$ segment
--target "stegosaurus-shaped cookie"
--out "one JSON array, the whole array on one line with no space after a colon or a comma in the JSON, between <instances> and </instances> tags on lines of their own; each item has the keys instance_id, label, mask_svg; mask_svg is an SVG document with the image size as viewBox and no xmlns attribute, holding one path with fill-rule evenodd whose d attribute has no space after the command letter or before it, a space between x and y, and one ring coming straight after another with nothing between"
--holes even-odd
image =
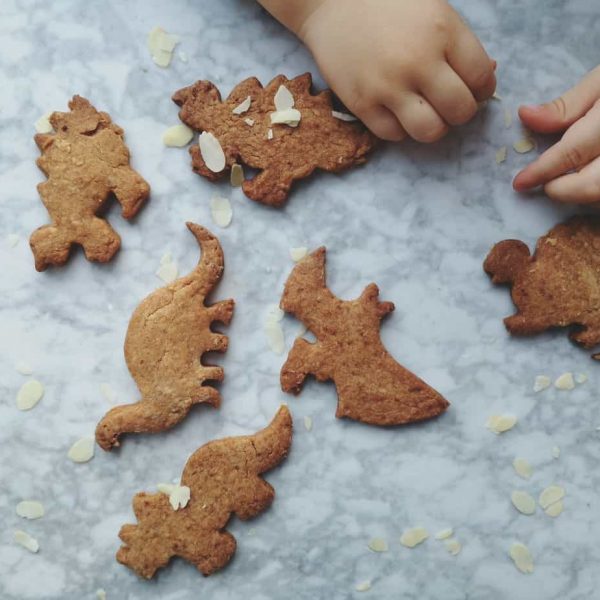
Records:
<instances>
[{"instance_id":1,"label":"stegosaurus-shaped cookie","mask_svg":"<svg viewBox=\"0 0 600 600\"><path fill-rule=\"evenodd\" d=\"M125 342L125 356L128 368L141 393L141 400L133 404L118 406L110 410L99 423L96 430L96 440L105 451L119 445L119 436L126 432L159 432L172 427L184 418L194 404L205 403L217 407L220 403L220 394L215 388L204 384L208 381L222 381L224 376L222 367L201 364L202 353L214 351L224 352L228 345L228 337L210 330L211 324L216 321L228 324L232 316L235 301L229 299L205 307L205 299L222 276L224 265L222 249L216 237L199 225L186 223L202 248L201 260L191 273L152 293L137 307L130 321Z\"/></svg>"},{"instance_id":2,"label":"stegosaurus-shaped cookie","mask_svg":"<svg viewBox=\"0 0 600 600\"><path fill-rule=\"evenodd\" d=\"M181 107L179 115L181 120L191 128L212 133L220 143L226 157L226 167L217 174L206 167L198 145L191 146L190 152L194 171L211 180L220 179L237 161L260 171L257 175L243 182L243 191L251 199L268 205L279 206L284 202L294 181L308 176L317 168L335 173L365 162L367 154L375 145L375 137L359 122L347 122L334 117L332 113L332 93L328 90L311 95L312 78L309 72L290 80L282 75L276 76L264 89L257 78L251 77L236 86L224 102L218 90L210 81L200 81L175 93L172 100ZM274 98L281 84L285 86L295 99L294 108L301 112L301 120L296 128L284 124L271 125L270 114L275 111ZM249 109L241 114L233 114L233 110L249 96L252 100ZM272 139L268 139L268 130L272 130Z\"/></svg>"},{"instance_id":3,"label":"stegosaurus-shaped cookie","mask_svg":"<svg viewBox=\"0 0 600 600\"><path fill-rule=\"evenodd\" d=\"M148 197L150 188L144 179L130 167L128 150L123 140L124 131L113 122L107 113L98 111L84 98L75 95L69 103L70 113L55 112L48 118L56 133L37 134L34 139L43 154L36 163L49 179L38 185L38 191L53 223L36 229L31 236L30 243L35 259L35 268L41 272L51 265L61 265L66 262L73 244L82 245L87 260L103 262L109 261L120 247L120 238L106 220L97 216L112 194L121 205L123 218L130 219L134 217Z\"/></svg>"},{"instance_id":4,"label":"stegosaurus-shaped cookie","mask_svg":"<svg viewBox=\"0 0 600 600\"><path fill-rule=\"evenodd\" d=\"M326 285L325 260L327 251L322 247L303 259L295 266L286 283L280 305L283 310L296 316L318 339L314 344L300 338L296 340L281 371L281 387L285 392L299 393L307 375L312 373L319 381L334 380L338 395L336 418L344 417L376 425L397 425L432 418L444 412L449 404L440 394L395 361L382 344L380 337L380 320L394 309L393 303L378 301L379 290L375 284L368 285L359 298L351 301L342 301L330 292Z\"/></svg>"},{"instance_id":5,"label":"stegosaurus-shaped cookie","mask_svg":"<svg viewBox=\"0 0 600 600\"><path fill-rule=\"evenodd\" d=\"M530 335L542 332L550 328L575 326L569 337L586 348L590 348L600 343L600 218L589 215L574 217L556 226L538 240L534 254L530 255L527 245L518 240L505 240L498 243L491 249L484 263L484 269L491 277L494 284L510 284L512 299L517 309L517 313L504 319L505 326L512 335Z\"/></svg>"},{"instance_id":6,"label":"stegosaurus-shaped cookie","mask_svg":"<svg viewBox=\"0 0 600 600\"><path fill-rule=\"evenodd\" d=\"M138 493L133 500L133 509L139 525L126 524L118 534L124 543L117 553L117 560L145 578L151 578L158 569L166 565L172 557L179 556L193 564L206 576L224 567L236 551L236 540L225 528L233 512L242 520L247 520L267 509L274 499L275 491L260 475L278 465L287 455L292 439L292 418L286 406L282 406L270 424L260 432L249 436L226 438L208 443L195 452L187 461L180 483L190 489L190 499L186 506L176 511L172 508L166 495L161 493L156 494Z\"/></svg>"}]
</instances>

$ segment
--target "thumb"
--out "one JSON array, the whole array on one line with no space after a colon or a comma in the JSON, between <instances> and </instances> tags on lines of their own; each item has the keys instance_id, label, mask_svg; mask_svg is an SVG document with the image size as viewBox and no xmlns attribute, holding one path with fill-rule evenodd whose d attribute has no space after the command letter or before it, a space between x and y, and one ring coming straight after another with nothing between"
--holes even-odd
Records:
<instances>
[{"instance_id":1,"label":"thumb","mask_svg":"<svg viewBox=\"0 0 600 600\"><path fill-rule=\"evenodd\" d=\"M562 131L566 129L585 114L600 97L600 66L591 71L575 86L559 97L548 103L537 105L524 105L519 108L519 116L524 125L534 131L542 133L552 133Z\"/></svg>"}]
</instances>

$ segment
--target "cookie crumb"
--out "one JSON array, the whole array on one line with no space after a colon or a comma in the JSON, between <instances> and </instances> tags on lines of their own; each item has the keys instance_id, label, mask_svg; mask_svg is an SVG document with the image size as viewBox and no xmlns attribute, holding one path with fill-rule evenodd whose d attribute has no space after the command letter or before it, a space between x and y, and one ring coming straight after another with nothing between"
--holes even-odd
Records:
<instances>
[{"instance_id":1,"label":"cookie crumb","mask_svg":"<svg viewBox=\"0 0 600 600\"><path fill-rule=\"evenodd\" d=\"M7 235L6 239L9 246L9 247L13 248L17 245L19 241L19 236L16 234L12 233Z\"/></svg>"},{"instance_id":2,"label":"cookie crumb","mask_svg":"<svg viewBox=\"0 0 600 600\"><path fill-rule=\"evenodd\" d=\"M533 558L527 546L519 542L514 542L509 549L509 555L513 561L518 570L525 574L532 573L534 570Z\"/></svg>"},{"instance_id":3,"label":"cookie crumb","mask_svg":"<svg viewBox=\"0 0 600 600\"><path fill-rule=\"evenodd\" d=\"M49 117L54 113L50 111L41 116L35 123L34 126L37 133L44 134L48 134L54 131L53 127L49 121Z\"/></svg>"},{"instance_id":4,"label":"cookie crumb","mask_svg":"<svg viewBox=\"0 0 600 600\"><path fill-rule=\"evenodd\" d=\"M14 533L14 541L29 551L33 553L37 553L39 549L39 544L37 540L25 532L21 530L16 530Z\"/></svg>"},{"instance_id":5,"label":"cookie crumb","mask_svg":"<svg viewBox=\"0 0 600 600\"><path fill-rule=\"evenodd\" d=\"M232 109L232 113L238 115L240 115L248 111L251 105L251 97L249 94L241 103Z\"/></svg>"},{"instance_id":6,"label":"cookie crumb","mask_svg":"<svg viewBox=\"0 0 600 600\"><path fill-rule=\"evenodd\" d=\"M495 158L496 164L500 164L506 160L507 156L507 147L505 146L501 146L496 152Z\"/></svg>"},{"instance_id":7,"label":"cookie crumb","mask_svg":"<svg viewBox=\"0 0 600 600\"><path fill-rule=\"evenodd\" d=\"M527 138L523 138L513 143L513 148L517 153L522 154L529 152L535 148L535 144L531 139Z\"/></svg>"},{"instance_id":8,"label":"cookie crumb","mask_svg":"<svg viewBox=\"0 0 600 600\"><path fill-rule=\"evenodd\" d=\"M304 426L307 431L311 431L313 426L313 421L311 417L309 416L305 416L304 419Z\"/></svg>"},{"instance_id":9,"label":"cookie crumb","mask_svg":"<svg viewBox=\"0 0 600 600\"><path fill-rule=\"evenodd\" d=\"M385 539L376 537L370 540L368 544L369 549L374 552L384 552L388 551L388 545Z\"/></svg>"},{"instance_id":10,"label":"cookie crumb","mask_svg":"<svg viewBox=\"0 0 600 600\"><path fill-rule=\"evenodd\" d=\"M239 164L236 163L232 165L230 173L230 183L232 187L241 187L245 179L244 174L243 167Z\"/></svg>"},{"instance_id":11,"label":"cookie crumb","mask_svg":"<svg viewBox=\"0 0 600 600\"><path fill-rule=\"evenodd\" d=\"M192 140L194 131L185 124L179 124L169 128L163 133L162 140L165 146L170 147L184 147Z\"/></svg>"},{"instance_id":12,"label":"cookie crumb","mask_svg":"<svg viewBox=\"0 0 600 600\"><path fill-rule=\"evenodd\" d=\"M371 589L371 582L370 580L366 580L356 584L355 589L355 590L359 592L363 592L367 591Z\"/></svg>"},{"instance_id":13,"label":"cookie crumb","mask_svg":"<svg viewBox=\"0 0 600 600\"><path fill-rule=\"evenodd\" d=\"M211 132L203 131L199 137L199 147L201 156L207 168L211 171L217 173L221 172L226 167L226 159L223 150L219 141Z\"/></svg>"},{"instance_id":14,"label":"cookie crumb","mask_svg":"<svg viewBox=\"0 0 600 600\"><path fill-rule=\"evenodd\" d=\"M250 118L245 118L244 121L247 125L251 127L253 126L255 122L254 119Z\"/></svg>"},{"instance_id":15,"label":"cookie crumb","mask_svg":"<svg viewBox=\"0 0 600 600\"><path fill-rule=\"evenodd\" d=\"M449 538L452 537L453 533L453 528L448 528L441 530L435 534L435 539L438 540L444 540Z\"/></svg>"},{"instance_id":16,"label":"cookie crumb","mask_svg":"<svg viewBox=\"0 0 600 600\"><path fill-rule=\"evenodd\" d=\"M550 485L543 490L540 494L539 499L539 503L542 508L546 509L555 503L563 499L565 495L565 490L561 486L555 485Z\"/></svg>"},{"instance_id":17,"label":"cookie crumb","mask_svg":"<svg viewBox=\"0 0 600 600\"><path fill-rule=\"evenodd\" d=\"M295 248L290 248L290 255L292 259L294 262L298 262L304 258L308 253L308 248L306 247L293 247Z\"/></svg>"},{"instance_id":18,"label":"cookie crumb","mask_svg":"<svg viewBox=\"0 0 600 600\"><path fill-rule=\"evenodd\" d=\"M509 414L503 415L493 415L489 417L486 423L486 427L491 431L498 435L507 431L513 428L517 422L517 417Z\"/></svg>"},{"instance_id":19,"label":"cookie crumb","mask_svg":"<svg viewBox=\"0 0 600 600\"><path fill-rule=\"evenodd\" d=\"M76 441L71 447L68 452L68 458L77 463L84 463L90 461L94 455L94 437L85 437Z\"/></svg>"},{"instance_id":20,"label":"cookie crumb","mask_svg":"<svg viewBox=\"0 0 600 600\"><path fill-rule=\"evenodd\" d=\"M23 361L19 361L15 366L16 371L22 375L28 376L32 374L33 370L31 366Z\"/></svg>"},{"instance_id":21,"label":"cookie crumb","mask_svg":"<svg viewBox=\"0 0 600 600\"><path fill-rule=\"evenodd\" d=\"M421 527L416 527L404 531L400 538L400 543L406 547L413 548L418 545L425 541L429 536L429 534L425 528Z\"/></svg>"},{"instance_id":22,"label":"cookie crumb","mask_svg":"<svg viewBox=\"0 0 600 600\"><path fill-rule=\"evenodd\" d=\"M159 27L155 27L149 32L147 40L147 46L151 54L153 62L157 65L164 68L168 67L171 61L173 51L177 43L179 43L179 38L176 36L168 34L165 30Z\"/></svg>"},{"instance_id":23,"label":"cookie crumb","mask_svg":"<svg viewBox=\"0 0 600 600\"><path fill-rule=\"evenodd\" d=\"M522 458L515 458L512 463L515 471L521 478L526 479L530 479L532 474L533 470L530 464L526 459Z\"/></svg>"},{"instance_id":24,"label":"cookie crumb","mask_svg":"<svg viewBox=\"0 0 600 600\"><path fill-rule=\"evenodd\" d=\"M551 385L551 380L549 376L543 375L539 375L535 377L533 387L533 391L537 393L546 389Z\"/></svg>"},{"instance_id":25,"label":"cookie crumb","mask_svg":"<svg viewBox=\"0 0 600 600\"><path fill-rule=\"evenodd\" d=\"M572 372L565 372L556 379L554 383L555 388L565 391L574 389L575 384Z\"/></svg>"},{"instance_id":26,"label":"cookie crumb","mask_svg":"<svg viewBox=\"0 0 600 600\"><path fill-rule=\"evenodd\" d=\"M35 501L31 501L25 500L18 503L16 507L16 514L21 517L31 520L38 519L44 516L45 512L44 507L41 502Z\"/></svg>"},{"instance_id":27,"label":"cookie crumb","mask_svg":"<svg viewBox=\"0 0 600 600\"><path fill-rule=\"evenodd\" d=\"M554 445L551 451L552 456L554 459L558 459L560 456L561 451L559 447Z\"/></svg>"},{"instance_id":28,"label":"cookie crumb","mask_svg":"<svg viewBox=\"0 0 600 600\"><path fill-rule=\"evenodd\" d=\"M445 547L448 552L453 556L458 555L462 549L462 544L458 540L454 539L449 539L444 542Z\"/></svg>"},{"instance_id":29,"label":"cookie crumb","mask_svg":"<svg viewBox=\"0 0 600 600\"><path fill-rule=\"evenodd\" d=\"M528 493L524 491L520 490L514 490L511 494L511 501L514 506L517 510L523 514L528 515L533 515L536 510L536 506L535 499Z\"/></svg>"},{"instance_id":30,"label":"cookie crumb","mask_svg":"<svg viewBox=\"0 0 600 600\"><path fill-rule=\"evenodd\" d=\"M44 387L39 381L32 379L22 385L17 394L16 404L18 409L22 411L33 409L43 396L44 392Z\"/></svg>"},{"instance_id":31,"label":"cookie crumb","mask_svg":"<svg viewBox=\"0 0 600 600\"><path fill-rule=\"evenodd\" d=\"M334 118L344 121L349 122L357 121L358 119L353 115L346 113L333 110L332 111L331 113Z\"/></svg>"},{"instance_id":32,"label":"cookie crumb","mask_svg":"<svg viewBox=\"0 0 600 600\"><path fill-rule=\"evenodd\" d=\"M232 220L232 210L230 202L226 197L214 196L211 198L210 205L211 215L213 222L221 228L225 228L229 226Z\"/></svg>"},{"instance_id":33,"label":"cookie crumb","mask_svg":"<svg viewBox=\"0 0 600 600\"><path fill-rule=\"evenodd\" d=\"M548 506L545 510L546 515L554 518L559 516L563 512L564 506L562 500L560 500Z\"/></svg>"},{"instance_id":34,"label":"cookie crumb","mask_svg":"<svg viewBox=\"0 0 600 600\"><path fill-rule=\"evenodd\" d=\"M268 140L272 140L273 138L273 131L270 127L267 131L267 138Z\"/></svg>"}]
</instances>

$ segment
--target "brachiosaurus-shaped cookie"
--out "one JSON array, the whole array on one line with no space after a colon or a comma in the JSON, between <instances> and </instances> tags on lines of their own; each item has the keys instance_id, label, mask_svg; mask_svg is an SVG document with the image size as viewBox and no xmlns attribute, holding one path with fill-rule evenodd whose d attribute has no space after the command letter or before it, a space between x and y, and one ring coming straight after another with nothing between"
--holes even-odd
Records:
<instances>
[{"instance_id":1,"label":"brachiosaurus-shaped cookie","mask_svg":"<svg viewBox=\"0 0 600 600\"><path fill-rule=\"evenodd\" d=\"M276 77L264 88L256 77L251 77L238 84L224 102L216 86L208 81L200 81L175 93L172 98L181 108L179 115L181 120L194 130L211 132L220 143L226 158L225 168L219 174L210 170L202 158L198 144L190 148L193 170L212 181L225 175L234 163L241 162L261 172L243 182L243 191L250 199L277 207L285 201L294 180L307 177L317 168L332 172L338 172L365 162L367 153L375 146L376 138L359 122L347 122L334 117L332 113L332 93L328 90L311 95L312 78L309 72L290 80L282 75ZM296 128L284 124L271 124L270 115L275 111L274 98L281 84L285 86L294 98L294 108L301 112L301 120ZM252 100L247 112L234 115L233 110L248 97ZM272 140L268 138L271 129Z\"/></svg>"},{"instance_id":2,"label":"brachiosaurus-shaped cookie","mask_svg":"<svg viewBox=\"0 0 600 600\"><path fill-rule=\"evenodd\" d=\"M123 140L124 131L113 122L107 113L98 111L84 98L75 95L69 103L70 113L55 112L48 118L56 133L37 134L34 139L43 154L36 163L49 179L38 185L38 191L53 223L36 229L31 236L30 243L35 259L35 268L41 272L51 265L61 265L66 262L73 244L81 244L89 261L108 262L120 247L120 238L106 220L97 215L112 194L121 205L123 218L130 219L134 217L148 197L150 189L148 184L129 164L129 152Z\"/></svg>"},{"instance_id":3,"label":"brachiosaurus-shaped cookie","mask_svg":"<svg viewBox=\"0 0 600 600\"><path fill-rule=\"evenodd\" d=\"M224 567L231 559L236 549L236 540L225 528L233 512L242 520L247 520L266 510L274 500L275 490L260 475L278 465L287 455L292 439L292 418L286 406L282 406L270 424L260 432L250 436L232 437L210 442L199 449L188 459L181 480L181 485L190 488L190 498L186 506L176 511L172 508L166 495L161 493L154 494L140 493L133 498L133 509L139 525L126 524L122 527L119 535L124 544L117 553L117 560L145 578L151 578L158 569L166 565L174 555L191 562L205 577Z\"/></svg>"},{"instance_id":4,"label":"brachiosaurus-shaped cookie","mask_svg":"<svg viewBox=\"0 0 600 600\"><path fill-rule=\"evenodd\" d=\"M327 251L322 247L303 259L295 266L286 283L280 305L283 310L296 316L318 338L314 344L300 338L296 340L281 371L281 387L285 392L299 393L307 375L312 373L319 381L334 380L338 395L336 418L344 417L376 425L391 425L404 424L437 416L445 411L449 404L440 394L395 361L382 344L379 331L381 319L395 308L392 303L378 301L379 290L375 284L368 285L359 298L351 301L342 301L330 292L326 285L325 260Z\"/></svg>"},{"instance_id":5,"label":"brachiosaurus-shaped cookie","mask_svg":"<svg viewBox=\"0 0 600 600\"><path fill-rule=\"evenodd\" d=\"M484 263L484 270L491 276L493 283L511 285L511 295L518 312L504 319L505 326L512 335L532 335L554 327L576 326L569 336L576 342L589 349L600 343L600 218L589 215L574 217L556 226L538 240L535 253L531 256L527 245L518 240L505 240L496 244L489 253Z\"/></svg>"},{"instance_id":6,"label":"brachiosaurus-shaped cookie","mask_svg":"<svg viewBox=\"0 0 600 600\"><path fill-rule=\"evenodd\" d=\"M217 321L228 324L232 316L235 301L229 299L205 307L205 298L221 278L224 267L223 253L218 240L206 229L193 223L186 223L202 248L201 260L191 273L150 294L136 309L130 321L125 342L125 356L128 368L141 393L141 399L133 404L119 406L110 410L99 423L96 430L96 441L105 451L119 445L119 436L126 432L159 432L172 427L184 418L193 404L206 403L216 407L220 404L220 393L213 387L204 384L208 381L222 381L224 376L222 367L202 365L201 360L202 353L212 351L225 352L229 339L224 335L210 331L211 323Z\"/></svg>"}]
</instances>

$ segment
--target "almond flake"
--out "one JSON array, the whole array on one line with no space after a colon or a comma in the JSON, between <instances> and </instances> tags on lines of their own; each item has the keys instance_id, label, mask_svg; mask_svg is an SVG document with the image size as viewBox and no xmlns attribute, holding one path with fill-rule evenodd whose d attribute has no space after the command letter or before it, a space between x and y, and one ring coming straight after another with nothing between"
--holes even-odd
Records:
<instances>
[{"instance_id":1,"label":"almond flake","mask_svg":"<svg viewBox=\"0 0 600 600\"><path fill-rule=\"evenodd\" d=\"M513 148L517 153L522 154L529 152L535 148L535 144L531 139L527 138L523 138L518 141L513 143Z\"/></svg>"},{"instance_id":2,"label":"almond flake","mask_svg":"<svg viewBox=\"0 0 600 600\"><path fill-rule=\"evenodd\" d=\"M105 600L108 598L104 589L101 588L97 590L96 593L97 600Z\"/></svg>"},{"instance_id":3,"label":"almond flake","mask_svg":"<svg viewBox=\"0 0 600 600\"><path fill-rule=\"evenodd\" d=\"M218 139L210 132L204 131L199 135L199 146L201 155L204 162L208 169L216 173L220 173L225 168L226 160L224 152Z\"/></svg>"},{"instance_id":4,"label":"almond flake","mask_svg":"<svg viewBox=\"0 0 600 600\"><path fill-rule=\"evenodd\" d=\"M502 99L502 97L495 92L494 93L492 96L492 99L499 101L503 100Z\"/></svg>"},{"instance_id":5,"label":"almond flake","mask_svg":"<svg viewBox=\"0 0 600 600\"><path fill-rule=\"evenodd\" d=\"M161 263L155 274L159 278L166 283L171 283L177 278L178 274L178 268L176 263L172 262L161 262Z\"/></svg>"},{"instance_id":6,"label":"almond flake","mask_svg":"<svg viewBox=\"0 0 600 600\"><path fill-rule=\"evenodd\" d=\"M101 383L100 386L100 390L102 394L109 403L114 404L116 401L116 394L108 383Z\"/></svg>"},{"instance_id":7,"label":"almond flake","mask_svg":"<svg viewBox=\"0 0 600 600\"><path fill-rule=\"evenodd\" d=\"M552 485L545 488L541 493L539 497L539 503L542 508L546 509L555 503L563 499L565 495L565 490L560 486L556 485Z\"/></svg>"},{"instance_id":8,"label":"almond flake","mask_svg":"<svg viewBox=\"0 0 600 600\"><path fill-rule=\"evenodd\" d=\"M250 118L245 118L244 121L247 125L251 127L253 126L255 122L254 119Z\"/></svg>"},{"instance_id":9,"label":"almond flake","mask_svg":"<svg viewBox=\"0 0 600 600\"><path fill-rule=\"evenodd\" d=\"M516 416L507 414L503 415L494 415L490 416L486 423L486 427L496 434L500 434L509 430L513 428L517 421Z\"/></svg>"},{"instance_id":10,"label":"almond flake","mask_svg":"<svg viewBox=\"0 0 600 600\"><path fill-rule=\"evenodd\" d=\"M555 388L565 391L574 389L575 384L572 372L566 372L561 375L555 380L554 384Z\"/></svg>"},{"instance_id":11,"label":"almond flake","mask_svg":"<svg viewBox=\"0 0 600 600\"><path fill-rule=\"evenodd\" d=\"M149 32L147 40L147 46L151 54L153 60L155 64L163 68L168 67L171 61L173 51L176 44L179 43L179 38L169 34L160 27L155 27Z\"/></svg>"},{"instance_id":12,"label":"almond flake","mask_svg":"<svg viewBox=\"0 0 600 600\"><path fill-rule=\"evenodd\" d=\"M187 53L183 52L184 51L179 51L178 54L178 56L181 61L181 62L186 63L188 62L188 58Z\"/></svg>"},{"instance_id":13,"label":"almond flake","mask_svg":"<svg viewBox=\"0 0 600 600\"><path fill-rule=\"evenodd\" d=\"M46 113L39 118L34 124L36 132L42 134L47 134L53 132L53 127L49 121L50 116L54 113L51 111Z\"/></svg>"},{"instance_id":14,"label":"almond flake","mask_svg":"<svg viewBox=\"0 0 600 600\"><path fill-rule=\"evenodd\" d=\"M173 260L171 252L167 251L161 258L159 263L160 265L164 265L173 262Z\"/></svg>"},{"instance_id":15,"label":"almond flake","mask_svg":"<svg viewBox=\"0 0 600 600\"><path fill-rule=\"evenodd\" d=\"M576 373L574 377L576 383L578 384L582 384L586 382L588 378L586 374L582 373Z\"/></svg>"},{"instance_id":16,"label":"almond flake","mask_svg":"<svg viewBox=\"0 0 600 600\"><path fill-rule=\"evenodd\" d=\"M406 547L413 548L420 544L428 538L429 534L425 528L421 527L416 527L404 531L400 538L400 543Z\"/></svg>"},{"instance_id":17,"label":"almond flake","mask_svg":"<svg viewBox=\"0 0 600 600\"><path fill-rule=\"evenodd\" d=\"M450 539L445 541L444 545L445 545L447 551L453 556L458 555L462 549L462 544L455 539Z\"/></svg>"},{"instance_id":18,"label":"almond flake","mask_svg":"<svg viewBox=\"0 0 600 600\"><path fill-rule=\"evenodd\" d=\"M6 239L9 246L9 247L13 248L17 245L19 241L19 237L17 234L11 233L12 234L8 234Z\"/></svg>"},{"instance_id":19,"label":"almond flake","mask_svg":"<svg viewBox=\"0 0 600 600\"><path fill-rule=\"evenodd\" d=\"M244 181L244 174L243 167L239 164L236 163L232 165L230 173L230 183L232 187L241 187Z\"/></svg>"},{"instance_id":20,"label":"almond flake","mask_svg":"<svg viewBox=\"0 0 600 600\"><path fill-rule=\"evenodd\" d=\"M251 105L251 96L247 96L241 103L234 108L233 107L232 113L238 115L240 115L248 111Z\"/></svg>"},{"instance_id":21,"label":"almond flake","mask_svg":"<svg viewBox=\"0 0 600 600\"><path fill-rule=\"evenodd\" d=\"M284 124L292 127L296 127L299 123L301 119L301 113L297 109L291 108L290 109L282 110L270 113L270 118L271 124Z\"/></svg>"},{"instance_id":22,"label":"almond flake","mask_svg":"<svg viewBox=\"0 0 600 600\"><path fill-rule=\"evenodd\" d=\"M176 511L180 508L185 508L190 500L190 488L187 486L175 485L169 496L169 501L174 511Z\"/></svg>"},{"instance_id":23,"label":"almond flake","mask_svg":"<svg viewBox=\"0 0 600 600\"><path fill-rule=\"evenodd\" d=\"M372 585L370 580L366 580L356 584L355 589L355 590L359 592L364 592L370 590Z\"/></svg>"},{"instance_id":24,"label":"almond flake","mask_svg":"<svg viewBox=\"0 0 600 600\"><path fill-rule=\"evenodd\" d=\"M15 366L16 371L22 375L23 375L27 376L32 374L33 370L31 366L23 361L19 361Z\"/></svg>"},{"instance_id":25,"label":"almond flake","mask_svg":"<svg viewBox=\"0 0 600 600\"><path fill-rule=\"evenodd\" d=\"M531 515L535 513L536 509L536 503L534 498L528 493L524 491L518 490L514 490L511 494L511 499L512 503L517 510L523 514L527 515Z\"/></svg>"},{"instance_id":26,"label":"almond flake","mask_svg":"<svg viewBox=\"0 0 600 600\"><path fill-rule=\"evenodd\" d=\"M384 538L376 538L371 539L368 544L369 549L374 552L384 552L388 551L388 547L387 543Z\"/></svg>"},{"instance_id":27,"label":"almond flake","mask_svg":"<svg viewBox=\"0 0 600 600\"><path fill-rule=\"evenodd\" d=\"M44 394L44 386L38 381L33 379L28 381L22 385L17 395L16 404L18 409L24 411L32 409L37 404Z\"/></svg>"},{"instance_id":28,"label":"almond flake","mask_svg":"<svg viewBox=\"0 0 600 600\"><path fill-rule=\"evenodd\" d=\"M272 304L268 306L267 311L266 322L279 322L283 319L285 312L276 304Z\"/></svg>"},{"instance_id":29,"label":"almond flake","mask_svg":"<svg viewBox=\"0 0 600 600\"><path fill-rule=\"evenodd\" d=\"M288 109L292 109L294 106L294 99L291 93L284 85L280 85L277 91L274 96L274 104L276 111L284 111Z\"/></svg>"},{"instance_id":30,"label":"almond flake","mask_svg":"<svg viewBox=\"0 0 600 600\"><path fill-rule=\"evenodd\" d=\"M526 479L530 479L533 471L531 465L526 459L522 458L515 458L512 463L515 471L521 478Z\"/></svg>"},{"instance_id":31,"label":"almond flake","mask_svg":"<svg viewBox=\"0 0 600 600\"><path fill-rule=\"evenodd\" d=\"M551 451L553 458L558 459L560 456L560 449L558 446L554 446Z\"/></svg>"},{"instance_id":32,"label":"almond flake","mask_svg":"<svg viewBox=\"0 0 600 600\"><path fill-rule=\"evenodd\" d=\"M512 125L513 119L510 109L506 108L504 111L504 122L505 128L509 128Z\"/></svg>"},{"instance_id":33,"label":"almond flake","mask_svg":"<svg viewBox=\"0 0 600 600\"><path fill-rule=\"evenodd\" d=\"M297 247L293 248L290 248L290 255L292 259L294 262L298 262L304 258L308 253L308 251L307 247Z\"/></svg>"},{"instance_id":34,"label":"almond flake","mask_svg":"<svg viewBox=\"0 0 600 600\"><path fill-rule=\"evenodd\" d=\"M448 528L441 530L435 534L435 539L438 540L444 540L451 537L453 534L453 528Z\"/></svg>"},{"instance_id":35,"label":"almond flake","mask_svg":"<svg viewBox=\"0 0 600 600\"><path fill-rule=\"evenodd\" d=\"M350 114L332 110L332 113L331 113L333 117L342 121L351 122L359 120L354 116Z\"/></svg>"},{"instance_id":36,"label":"almond flake","mask_svg":"<svg viewBox=\"0 0 600 600\"><path fill-rule=\"evenodd\" d=\"M165 146L170 147L184 147L192 140L194 131L185 124L178 124L169 128L163 133L162 140Z\"/></svg>"},{"instance_id":37,"label":"almond flake","mask_svg":"<svg viewBox=\"0 0 600 600\"><path fill-rule=\"evenodd\" d=\"M534 568L533 558L527 546L519 542L517 542L512 544L509 551L509 555L514 562L518 570L525 574L533 572Z\"/></svg>"},{"instance_id":38,"label":"almond flake","mask_svg":"<svg viewBox=\"0 0 600 600\"><path fill-rule=\"evenodd\" d=\"M273 131L270 127L267 132L267 138L268 140L272 140L273 138Z\"/></svg>"},{"instance_id":39,"label":"almond flake","mask_svg":"<svg viewBox=\"0 0 600 600\"><path fill-rule=\"evenodd\" d=\"M495 159L497 164L499 164L505 161L507 157L507 147L505 146L501 146L496 152Z\"/></svg>"},{"instance_id":40,"label":"almond flake","mask_svg":"<svg viewBox=\"0 0 600 600\"><path fill-rule=\"evenodd\" d=\"M313 421L311 417L309 416L305 416L304 419L304 426L307 431L311 431L313 426Z\"/></svg>"},{"instance_id":41,"label":"almond flake","mask_svg":"<svg viewBox=\"0 0 600 600\"><path fill-rule=\"evenodd\" d=\"M68 458L77 463L85 463L92 459L94 455L94 437L84 437L75 442L68 451Z\"/></svg>"},{"instance_id":42,"label":"almond flake","mask_svg":"<svg viewBox=\"0 0 600 600\"><path fill-rule=\"evenodd\" d=\"M157 489L159 492L169 496L174 491L178 484L160 483L156 485Z\"/></svg>"},{"instance_id":43,"label":"almond flake","mask_svg":"<svg viewBox=\"0 0 600 600\"><path fill-rule=\"evenodd\" d=\"M535 377L533 387L533 391L537 393L546 389L551 385L551 380L548 376L544 375L539 375Z\"/></svg>"},{"instance_id":44,"label":"almond flake","mask_svg":"<svg viewBox=\"0 0 600 600\"><path fill-rule=\"evenodd\" d=\"M25 548L29 551L33 553L37 553L39 549L39 544L36 539L31 536L25 532L21 530L16 530L14 533L14 541Z\"/></svg>"},{"instance_id":45,"label":"almond flake","mask_svg":"<svg viewBox=\"0 0 600 600\"><path fill-rule=\"evenodd\" d=\"M25 500L18 503L16 507L16 514L21 517L32 520L41 518L45 513L44 507L40 502L36 501L29 501Z\"/></svg>"},{"instance_id":46,"label":"almond flake","mask_svg":"<svg viewBox=\"0 0 600 600\"><path fill-rule=\"evenodd\" d=\"M283 330L279 322L273 321L267 321L264 327L270 349L276 354L281 355L285 349L285 340Z\"/></svg>"},{"instance_id":47,"label":"almond flake","mask_svg":"<svg viewBox=\"0 0 600 600\"><path fill-rule=\"evenodd\" d=\"M564 506L562 500L559 500L545 509L545 513L549 516L555 518L559 516L563 512Z\"/></svg>"},{"instance_id":48,"label":"almond flake","mask_svg":"<svg viewBox=\"0 0 600 600\"><path fill-rule=\"evenodd\" d=\"M210 205L211 215L213 222L221 228L225 228L229 226L232 220L232 210L230 202L226 197L214 196L211 198Z\"/></svg>"}]
</instances>

